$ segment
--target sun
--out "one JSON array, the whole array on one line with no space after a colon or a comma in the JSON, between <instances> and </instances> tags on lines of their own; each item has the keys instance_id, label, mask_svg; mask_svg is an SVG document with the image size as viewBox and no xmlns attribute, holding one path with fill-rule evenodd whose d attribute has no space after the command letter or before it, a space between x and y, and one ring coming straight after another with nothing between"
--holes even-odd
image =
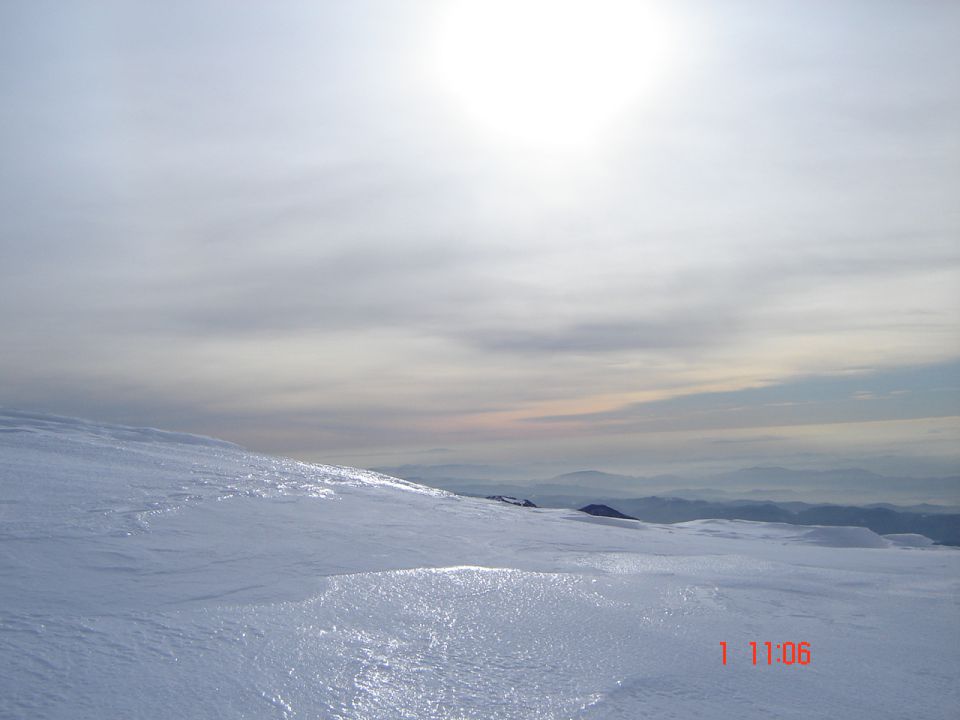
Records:
<instances>
[{"instance_id":1,"label":"sun","mask_svg":"<svg viewBox=\"0 0 960 720\"><path fill-rule=\"evenodd\" d=\"M596 141L610 125L664 76L674 44L671 28L664 15L642 0L459 0L449 3L440 25L433 66L441 84L468 118L491 133L523 143L556 146L572 146Z\"/></svg>"}]
</instances>

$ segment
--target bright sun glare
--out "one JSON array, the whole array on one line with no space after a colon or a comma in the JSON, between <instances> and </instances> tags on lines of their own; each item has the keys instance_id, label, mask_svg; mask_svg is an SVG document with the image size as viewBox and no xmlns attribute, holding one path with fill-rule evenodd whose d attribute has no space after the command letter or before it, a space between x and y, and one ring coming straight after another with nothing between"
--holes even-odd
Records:
<instances>
[{"instance_id":1,"label":"bright sun glare","mask_svg":"<svg viewBox=\"0 0 960 720\"><path fill-rule=\"evenodd\" d=\"M574 146L596 141L607 126L663 76L672 44L667 20L641 0L460 0L450 4L441 26L436 67L444 87L452 94L469 118L499 135L527 145Z\"/></svg>"}]
</instances>

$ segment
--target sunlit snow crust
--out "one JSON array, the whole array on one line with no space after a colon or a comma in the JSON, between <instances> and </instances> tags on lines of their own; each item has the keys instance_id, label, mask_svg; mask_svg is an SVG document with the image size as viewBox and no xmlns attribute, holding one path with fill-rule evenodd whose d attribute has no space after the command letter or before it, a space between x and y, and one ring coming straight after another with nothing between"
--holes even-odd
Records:
<instances>
[{"instance_id":1,"label":"sunlit snow crust","mask_svg":"<svg viewBox=\"0 0 960 720\"><path fill-rule=\"evenodd\" d=\"M770 718L953 718L958 704L960 550L925 546L921 536L883 538L858 528L815 528L736 521L704 521L661 526L458 497L366 471L308 464L250 454L231 444L196 436L0 411L0 718ZM813 661L808 667L752 666L747 642L811 642ZM732 649L727 666L721 666L720 640Z\"/></svg>"}]
</instances>

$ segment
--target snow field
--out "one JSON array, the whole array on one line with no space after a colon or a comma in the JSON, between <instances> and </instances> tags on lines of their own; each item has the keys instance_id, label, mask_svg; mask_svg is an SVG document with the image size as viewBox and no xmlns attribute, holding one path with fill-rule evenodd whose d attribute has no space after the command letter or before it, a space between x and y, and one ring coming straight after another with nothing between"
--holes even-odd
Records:
<instances>
[{"instance_id":1,"label":"snow field","mask_svg":"<svg viewBox=\"0 0 960 720\"><path fill-rule=\"evenodd\" d=\"M952 718L959 703L960 637L958 602L960 551L924 545L922 537L883 538L857 528L814 528L740 521L699 521L668 526L595 518L558 510L533 510L454 496L372 473L256 456L226 443L189 436L8 412L0 414L0 717L5 718L700 718ZM811 665L751 664L748 641L811 642ZM729 643L728 664L721 665L720 640Z\"/></svg>"}]
</instances>

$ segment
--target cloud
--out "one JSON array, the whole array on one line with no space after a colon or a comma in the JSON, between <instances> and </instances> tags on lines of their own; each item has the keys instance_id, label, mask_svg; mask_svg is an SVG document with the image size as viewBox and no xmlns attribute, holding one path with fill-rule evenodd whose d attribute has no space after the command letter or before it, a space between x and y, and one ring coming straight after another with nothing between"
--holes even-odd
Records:
<instances>
[{"instance_id":1,"label":"cloud","mask_svg":"<svg viewBox=\"0 0 960 720\"><path fill-rule=\"evenodd\" d=\"M465 341L490 351L544 354L568 353L591 354L628 350L652 350L699 347L716 343L721 339L727 342L733 340L733 320L720 318L710 321L679 317L675 319L643 320L597 323L581 323L551 331L536 327L519 330L485 329L473 329L463 337Z\"/></svg>"},{"instance_id":2,"label":"cloud","mask_svg":"<svg viewBox=\"0 0 960 720\"><path fill-rule=\"evenodd\" d=\"M779 4L745 16L693 3L705 39L667 93L643 100L595 148L565 155L506 144L471 124L431 82L422 60L439 4L356 7L298 2L270 12L251 6L225 16L216 2L165 9L101 5L94 13L29 3L0 7L0 105L4 107L0 180L0 403L233 436L254 447L306 450L449 447L453 458L472 440L496 451L532 438L580 436L584 456L595 435L944 414L954 395L930 389L960 347L954 297L960 272L957 143L960 100L944 90L942 68L957 65L954 5L817 4L801 12ZM870 383L837 380L838 372L871 367ZM910 375L904 384L883 385L887 372ZM884 401L855 403L857 391Z\"/></svg>"},{"instance_id":3,"label":"cloud","mask_svg":"<svg viewBox=\"0 0 960 720\"><path fill-rule=\"evenodd\" d=\"M750 444L768 442L775 442L785 440L787 436L779 435L761 435L759 436L740 438L721 438L710 440L710 443L716 445L731 445Z\"/></svg>"},{"instance_id":4,"label":"cloud","mask_svg":"<svg viewBox=\"0 0 960 720\"><path fill-rule=\"evenodd\" d=\"M957 416L960 405L960 363L952 362L940 365L875 371L866 376L860 374L808 377L735 391L686 394L662 400L626 404L611 410L597 412L531 417L526 422L551 424L562 423L593 426L597 432L664 431L776 427L790 425L809 425L880 420ZM881 404L861 402L885 397L888 402ZM874 390L852 390L868 383L873 384ZM898 390L886 390L892 386Z\"/></svg>"}]
</instances>

